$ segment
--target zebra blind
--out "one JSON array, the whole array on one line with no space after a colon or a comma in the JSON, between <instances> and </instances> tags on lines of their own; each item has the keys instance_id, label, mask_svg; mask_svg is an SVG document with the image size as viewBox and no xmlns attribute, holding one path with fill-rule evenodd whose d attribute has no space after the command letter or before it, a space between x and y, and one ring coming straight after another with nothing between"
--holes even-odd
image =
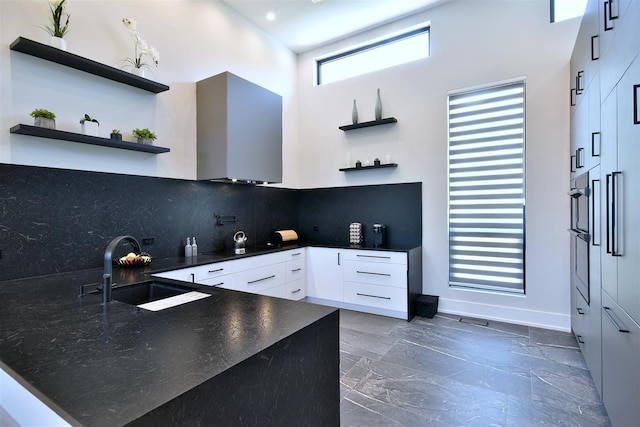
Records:
<instances>
[{"instance_id":1,"label":"zebra blind","mask_svg":"<svg viewBox=\"0 0 640 427\"><path fill-rule=\"evenodd\" d=\"M524 252L525 248L524 223L525 196L524 192L525 116L525 82L521 81L487 88L448 95L449 146L449 285L520 293L524 293Z\"/></svg>"}]
</instances>

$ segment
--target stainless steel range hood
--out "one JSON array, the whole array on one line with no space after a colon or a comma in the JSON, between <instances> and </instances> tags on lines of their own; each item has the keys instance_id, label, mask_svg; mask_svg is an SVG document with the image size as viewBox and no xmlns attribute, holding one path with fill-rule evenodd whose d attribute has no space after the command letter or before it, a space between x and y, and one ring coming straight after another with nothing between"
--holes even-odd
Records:
<instances>
[{"instance_id":1,"label":"stainless steel range hood","mask_svg":"<svg viewBox=\"0 0 640 427\"><path fill-rule=\"evenodd\" d=\"M233 181L248 183L282 183L282 97L268 90L228 72L217 75L197 82L197 179L202 180Z\"/></svg>"}]
</instances>

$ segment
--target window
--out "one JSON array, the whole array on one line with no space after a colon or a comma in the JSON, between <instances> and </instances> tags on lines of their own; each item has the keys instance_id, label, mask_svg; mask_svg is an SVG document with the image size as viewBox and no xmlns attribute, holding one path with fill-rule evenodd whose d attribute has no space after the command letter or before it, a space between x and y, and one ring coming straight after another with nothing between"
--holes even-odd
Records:
<instances>
[{"instance_id":1,"label":"window","mask_svg":"<svg viewBox=\"0 0 640 427\"><path fill-rule=\"evenodd\" d=\"M569 19L582 16L585 10L587 0L550 0L550 22L558 22Z\"/></svg>"},{"instance_id":2,"label":"window","mask_svg":"<svg viewBox=\"0 0 640 427\"><path fill-rule=\"evenodd\" d=\"M519 81L480 89L449 94L448 101L449 139L449 282L451 286L519 293L524 294L524 262L525 240L524 228L525 186L525 81Z\"/></svg>"},{"instance_id":3,"label":"window","mask_svg":"<svg viewBox=\"0 0 640 427\"><path fill-rule=\"evenodd\" d=\"M423 25L418 27L355 47L327 57L316 60L317 68L317 85L325 84L341 80L427 57L429 56L429 25Z\"/></svg>"}]
</instances>

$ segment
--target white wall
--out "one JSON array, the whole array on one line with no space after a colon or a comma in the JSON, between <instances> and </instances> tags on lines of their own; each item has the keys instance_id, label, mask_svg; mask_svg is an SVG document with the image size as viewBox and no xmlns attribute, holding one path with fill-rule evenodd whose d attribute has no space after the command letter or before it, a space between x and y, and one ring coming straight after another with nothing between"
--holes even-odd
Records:
<instances>
[{"instance_id":1,"label":"white wall","mask_svg":"<svg viewBox=\"0 0 640 427\"><path fill-rule=\"evenodd\" d=\"M300 55L298 68L300 153L299 162L300 186L306 188L419 181L423 183L423 292L440 296L440 311L566 330L570 328L568 236L565 230L569 214L566 193L568 183L569 111L568 105L569 60L579 24L577 20L550 25L548 0L496 1L454 1L365 34ZM447 128L446 105L448 91L500 81L519 77L526 77L527 102L526 157L527 196L526 297L453 289L448 286L447 186ZM327 85L313 86L314 58L395 29L425 21L431 21L431 58ZM399 123L348 132L339 131L337 126L350 123L352 100L357 99L361 121L373 120L376 88L381 88L384 117L395 116ZM337 170L345 165L345 152L350 152L353 160L390 154L398 169L344 173Z\"/></svg>"},{"instance_id":2,"label":"white wall","mask_svg":"<svg viewBox=\"0 0 640 427\"><path fill-rule=\"evenodd\" d=\"M124 58L133 56L133 41L121 21L124 17L136 20L140 36L160 51L160 66L147 77L170 86L170 90L157 95L9 50L9 45L19 36L46 43L48 36L40 27L48 22L48 1L0 0L0 162L173 178L196 179L196 121L195 82L224 71L229 71L283 96L284 114L283 126L285 162L292 163L297 130L296 75L296 56L221 3L209 0L149 0L127 1L103 0L72 0L66 8L71 15L68 51L120 69ZM99 136L108 137L111 129L118 128L129 141L131 129L149 127L159 136L154 144L170 148L172 152L158 155L10 134L9 128L20 123L33 124L29 113L35 108L46 108L57 114L57 129L80 132L79 120L86 112L100 121ZM295 177L285 168L283 186L295 181Z\"/></svg>"}]
</instances>

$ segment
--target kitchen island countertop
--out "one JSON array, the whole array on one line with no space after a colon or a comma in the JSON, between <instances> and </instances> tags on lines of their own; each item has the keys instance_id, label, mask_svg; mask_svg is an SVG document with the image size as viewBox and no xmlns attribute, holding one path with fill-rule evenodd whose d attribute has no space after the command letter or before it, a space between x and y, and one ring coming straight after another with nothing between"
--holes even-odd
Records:
<instances>
[{"instance_id":1,"label":"kitchen island countertop","mask_svg":"<svg viewBox=\"0 0 640 427\"><path fill-rule=\"evenodd\" d=\"M147 311L116 301L102 306L100 295L92 294L78 297L80 285L99 282L103 269L86 270L0 282L0 366L72 425L113 426L135 422L158 408L168 405L219 375L287 339L298 332L328 318L335 318L336 339L338 311L334 308L194 285L198 291L209 293L210 297L156 312ZM128 269L114 268L114 283L133 283L148 279L150 272L220 261L224 255L202 255L190 260L182 258L156 260L145 269ZM335 366L318 366L330 375L335 372L335 400L340 393L337 378L337 341L335 347ZM302 354L308 351L321 353L322 348L308 348Z\"/></svg>"}]
</instances>

